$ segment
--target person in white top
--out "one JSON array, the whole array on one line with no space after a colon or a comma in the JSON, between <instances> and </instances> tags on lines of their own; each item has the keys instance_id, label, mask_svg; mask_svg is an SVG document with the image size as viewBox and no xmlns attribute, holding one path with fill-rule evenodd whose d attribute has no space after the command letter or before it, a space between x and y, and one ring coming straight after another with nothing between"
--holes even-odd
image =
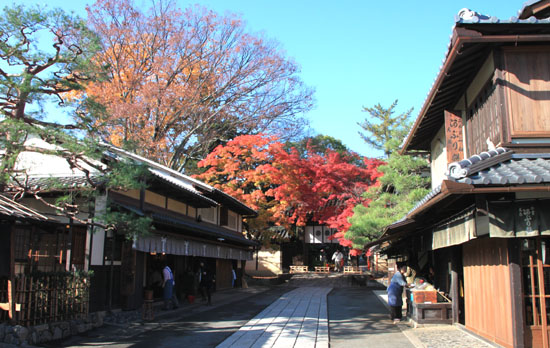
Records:
<instances>
[{"instance_id":1,"label":"person in white top","mask_svg":"<svg viewBox=\"0 0 550 348\"><path fill-rule=\"evenodd\" d=\"M164 306L164 310L175 309L179 307L179 303L176 295L174 291L175 281L173 273L170 267L166 265L163 270L163 290Z\"/></svg>"},{"instance_id":2,"label":"person in white top","mask_svg":"<svg viewBox=\"0 0 550 348\"><path fill-rule=\"evenodd\" d=\"M337 272L341 272L342 271L343 263L344 256L340 250L338 250L332 255L332 259L335 263L335 269Z\"/></svg>"}]
</instances>

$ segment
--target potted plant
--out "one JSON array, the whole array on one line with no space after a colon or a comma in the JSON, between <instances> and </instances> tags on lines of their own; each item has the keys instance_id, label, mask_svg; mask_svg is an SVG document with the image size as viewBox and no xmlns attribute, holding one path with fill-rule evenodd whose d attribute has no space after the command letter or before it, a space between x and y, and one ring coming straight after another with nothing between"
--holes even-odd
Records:
<instances>
[{"instance_id":1,"label":"potted plant","mask_svg":"<svg viewBox=\"0 0 550 348\"><path fill-rule=\"evenodd\" d=\"M144 289L144 300L147 301L152 301L154 297L154 292L152 288L148 287Z\"/></svg>"}]
</instances>

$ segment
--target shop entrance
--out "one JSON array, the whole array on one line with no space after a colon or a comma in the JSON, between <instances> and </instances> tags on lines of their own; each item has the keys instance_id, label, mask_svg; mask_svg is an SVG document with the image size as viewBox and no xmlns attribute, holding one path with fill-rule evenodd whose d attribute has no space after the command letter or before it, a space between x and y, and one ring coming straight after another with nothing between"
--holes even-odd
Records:
<instances>
[{"instance_id":1,"label":"shop entrance","mask_svg":"<svg viewBox=\"0 0 550 348\"><path fill-rule=\"evenodd\" d=\"M523 290L523 298L525 318L525 341L526 347L550 347L549 340L548 324L550 320L550 238L532 238L521 240L521 255Z\"/></svg>"}]
</instances>

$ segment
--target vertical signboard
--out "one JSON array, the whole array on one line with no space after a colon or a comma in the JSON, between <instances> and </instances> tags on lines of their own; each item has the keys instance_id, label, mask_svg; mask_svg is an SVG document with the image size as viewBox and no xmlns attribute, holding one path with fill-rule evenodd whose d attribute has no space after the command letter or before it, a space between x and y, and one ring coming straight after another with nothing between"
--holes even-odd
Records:
<instances>
[{"instance_id":1,"label":"vertical signboard","mask_svg":"<svg viewBox=\"0 0 550 348\"><path fill-rule=\"evenodd\" d=\"M462 118L459 113L460 112L445 111L444 115L445 117L445 134L446 140L447 162L450 163L456 162L461 160L464 158L463 131Z\"/></svg>"}]
</instances>

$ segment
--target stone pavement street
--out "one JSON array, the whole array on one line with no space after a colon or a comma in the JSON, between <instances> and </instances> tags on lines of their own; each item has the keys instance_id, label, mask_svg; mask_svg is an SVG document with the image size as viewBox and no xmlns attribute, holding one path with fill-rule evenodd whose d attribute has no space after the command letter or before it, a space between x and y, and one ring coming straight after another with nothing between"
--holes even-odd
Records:
<instances>
[{"instance_id":1,"label":"stone pavement street","mask_svg":"<svg viewBox=\"0 0 550 348\"><path fill-rule=\"evenodd\" d=\"M420 325L415 327L407 320L396 325L401 331L416 347L427 348L477 348L500 347L499 345L487 341L468 332L457 325ZM389 313L389 307L387 303L387 295L385 290L373 290L373 294L378 297L381 303L386 307Z\"/></svg>"},{"instance_id":2,"label":"stone pavement street","mask_svg":"<svg viewBox=\"0 0 550 348\"><path fill-rule=\"evenodd\" d=\"M371 289L366 289L362 287L335 288L328 297L328 301L330 336L330 347L334 348L385 347L414 348L415 346L389 318L389 312L384 305L374 294Z\"/></svg>"},{"instance_id":3,"label":"stone pavement street","mask_svg":"<svg viewBox=\"0 0 550 348\"><path fill-rule=\"evenodd\" d=\"M327 305L326 298L331 289L326 287L301 287L283 295L216 348L279 347L320 347L329 348Z\"/></svg>"},{"instance_id":4,"label":"stone pavement street","mask_svg":"<svg viewBox=\"0 0 550 348\"><path fill-rule=\"evenodd\" d=\"M458 326L444 325L426 326L415 328L405 322L395 325L389 318L389 312L385 298L385 287L371 280L366 287L351 281L347 275L333 273L329 274L296 274L286 284L263 286L253 285L246 289L232 289L213 293L213 306L198 301L193 304L185 303L177 310L156 312L154 321L143 321L129 311L116 314L122 317L127 316L132 320L109 322L103 327L63 341L52 342L42 347L91 347L127 348L154 347L159 348L182 347L295 347L351 348L360 347L385 348L485 348L494 346L463 330Z\"/></svg>"}]
</instances>

